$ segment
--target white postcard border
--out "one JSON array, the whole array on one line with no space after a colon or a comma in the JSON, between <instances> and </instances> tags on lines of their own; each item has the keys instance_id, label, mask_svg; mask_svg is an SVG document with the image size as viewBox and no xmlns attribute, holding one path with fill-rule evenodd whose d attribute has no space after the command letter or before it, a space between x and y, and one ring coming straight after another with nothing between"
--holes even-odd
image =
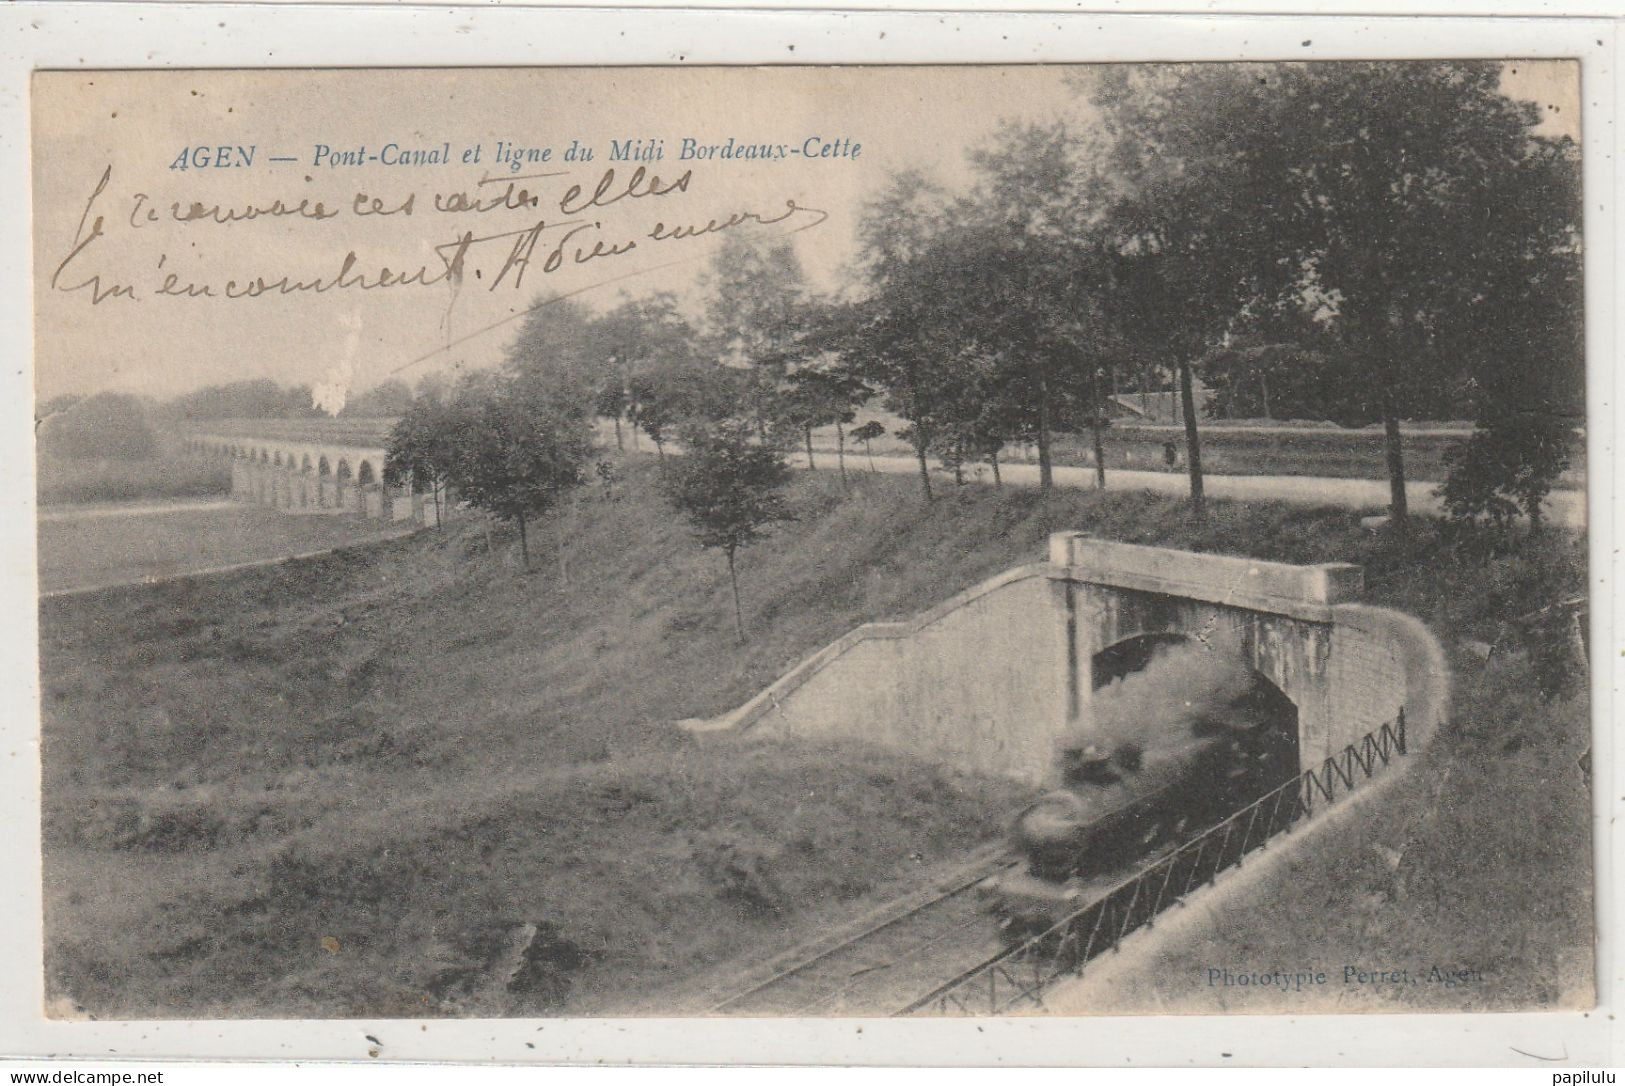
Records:
<instances>
[{"instance_id":1,"label":"white postcard border","mask_svg":"<svg viewBox=\"0 0 1625 1086\"><path fill-rule=\"evenodd\" d=\"M0 227L0 327L7 338L0 378L0 486L11 512L0 532L0 599L14 619L0 642L4 713L0 717L0 813L11 830L0 843L0 962L0 1055L61 1055L105 1059L365 1059L373 1036L383 1041L381 1059L523 1062L1195 1065L1351 1064L1356 1065L1515 1064L1556 1067L1514 1054L1564 1055L1572 1069L1620 1061L1609 1020L1620 988L1616 847L1609 827L1625 788L1610 728L1595 726L1600 1007L1592 1013L1400 1016L1017 1019L975 1021L701 1020L61 1022L40 1017L38 693L36 552L33 528L31 294L28 74L38 68L265 67L607 64L910 63L1499 56L1583 59L1590 430L1589 473L1595 721L1612 721L1620 668L1611 607L1625 512L1613 503L1621 409L1616 393L1614 313L1621 303L1615 246L1617 24L1601 20L875 12L538 10L527 8L104 3L24 4L0 8L0 197L12 211Z\"/></svg>"}]
</instances>

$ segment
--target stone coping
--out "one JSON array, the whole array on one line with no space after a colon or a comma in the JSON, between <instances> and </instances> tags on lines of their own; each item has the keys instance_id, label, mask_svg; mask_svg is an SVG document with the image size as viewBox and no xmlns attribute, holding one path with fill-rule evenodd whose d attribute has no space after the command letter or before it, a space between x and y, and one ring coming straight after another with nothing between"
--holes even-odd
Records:
<instances>
[{"instance_id":1,"label":"stone coping","mask_svg":"<svg viewBox=\"0 0 1625 1086\"><path fill-rule=\"evenodd\" d=\"M1298 565L1220 554L1201 553L1103 540L1076 531L1055 533L1049 539L1050 564L1065 569L1067 578L1079 582L1160 594L1324 623L1333 621L1331 606L1357 599L1363 589L1363 568L1345 563Z\"/></svg>"}]
</instances>

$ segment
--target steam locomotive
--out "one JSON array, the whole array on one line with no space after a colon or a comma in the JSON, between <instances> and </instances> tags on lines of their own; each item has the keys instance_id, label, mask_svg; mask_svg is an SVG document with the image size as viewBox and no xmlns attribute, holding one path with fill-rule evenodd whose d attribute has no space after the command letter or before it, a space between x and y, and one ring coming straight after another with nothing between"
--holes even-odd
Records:
<instances>
[{"instance_id":1,"label":"steam locomotive","mask_svg":"<svg viewBox=\"0 0 1625 1086\"><path fill-rule=\"evenodd\" d=\"M995 915L1006 940L1017 941L1041 934L1084 905L1088 881L1120 870L1203 829L1297 775L1295 732L1265 710L1269 698L1256 682L1248 692L1225 706L1146 744L1107 737L1060 752L1063 787L1042 796L1015 816L1010 833L1013 848L1026 860L1025 868L990 879L979 888L986 908Z\"/></svg>"}]
</instances>

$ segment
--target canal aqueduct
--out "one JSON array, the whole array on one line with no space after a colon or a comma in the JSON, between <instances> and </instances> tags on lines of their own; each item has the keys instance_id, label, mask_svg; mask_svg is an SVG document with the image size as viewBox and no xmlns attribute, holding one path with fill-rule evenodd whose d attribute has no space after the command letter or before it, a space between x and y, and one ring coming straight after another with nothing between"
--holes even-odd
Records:
<instances>
[{"instance_id":1,"label":"canal aqueduct","mask_svg":"<svg viewBox=\"0 0 1625 1086\"><path fill-rule=\"evenodd\" d=\"M256 502L292 513L319 514L351 514L392 521L417 520L433 525L447 510L447 503L434 501L432 496L414 492L409 482L389 486L385 481L387 429L364 423L344 426L325 420L222 420L215 425L190 432L184 438L187 449L195 454L230 457L232 464L232 494L240 500Z\"/></svg>"},{"instance_id":2,"label":"canal aqueduct","mask_svg":"<svg viewBox=\"0 0 1625 1086\"><path fill-rule=\"evenodd\" d=\"M1050 537L1048 561L1013 568L906 622L865 624L805 660L744 705L716 719L683 723L696 733L739 732L872 742L920 753L975 770L1042 783L1052 772L1057 741L1066 730L1089 721L1091 694L1105 678L1143 662L1151 645L1175 638L1196 638L1224 645L1289 699L1296 711L1300 763L1307 771L1403 712L1413 745L1422 746L1446 713L1449 674L1441 647L1421 622L1398 611L1353 602L1364 588L1361 568L1344 564L1301 566L1111 542L1070 531Z\"/></svg>"}]
</instances>

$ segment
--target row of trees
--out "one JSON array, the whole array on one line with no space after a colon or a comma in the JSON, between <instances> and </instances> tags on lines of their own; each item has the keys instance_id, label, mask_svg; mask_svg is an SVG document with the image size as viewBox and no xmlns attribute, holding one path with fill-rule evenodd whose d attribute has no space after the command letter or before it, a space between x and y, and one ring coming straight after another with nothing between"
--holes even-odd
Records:
<instances>
[{"instance_id":1,"label":"row of trees","mask_svg":"<svg viewBox=\"0 0 1625 1086\"><path fill-rule=\"evenodd\" d=\"M1202 509L1201 445L1192 387L1198 372L1230 396L1218 408L1233 413L1240 376L1292 415L1384 428L1394 525L1403 532L1407 510L1400 419L1470 417L1479 431L1455 456L1444 498L1461 515L1525 513L1538 523L1541 500L1563 467L1582 408L1578 155L1572 141L1538 136L1538 110L1500 94L1498 63L1384 63L1117 69L1080 84L1102 124L1082 135L1062 125L1013 128L972 158L980 177L976 191L950 200L918 176L904 175L871 207L863 225L867 295L847 308L847 358L911 424L920 461L941 436L982 452L1014 438L1036 442L1043 485L1050 485L1049 433L1059 425L1094 429L1097 455L1107 393L1150 369L1173 371L1182 404L1193 505Z\"/></svg>"},{"instance_id":2,"label":"row of trees","mask_svg":"<svg viewBox=\"0 0 1625 1086\"><path fill-rule=\"evenodd\" d=\"M1473 418L1479 431L1455 453L1444 496L1459 515L1539 518L1542 499L1565 466L1582 408L1578 154L1572 141L1539 135L1537 109L1502 95L1498 63L1393 63L1159 66L1092 73L1076 85L1097 120L1088 126L1012 125L970 156L976 179L969 192L948 194L917 173L900 174L862 212L852 288L828 297L810 291L791 245L729 239L712 265L704 311L693 323L669 294L625 302L596 319L576 307L552 306L515 344L516 365L575 367L622 444L645 433L661 452L685 419L749 418L761 442L802 445L813 462L812 430L833 425L843 474L846 427L872 397L904 420L924 495L931 496L930 462L988 461L997 480L1000 451L1016 441L1036 447L1041 486L1053 486L1052 436L1061 429L1092 433L1099 486L1106 485L1102 439L1117 390L1170 382L1180 395L1193 510L1204 509L1200 426L1193 388L1199 376L1220 392L1213 407L1384 427L1393 524L1403 532L1408 511L1401 419Z\"/></svg>"},{"instance_id":3,"label":"row of trees","mask_svg":"<svg viewBox=\"0 0 1625 1086\"><path fill-rule=\"evenodd\" d=\"M1170 382L1180 394L1193 513L1203 515L1200 427L1193 389L1198 375L1218 390L1217 410L1269 412L1384 427L1394 530L1404 532L1407 514L1401 418L1474 418L1477 432L1454 453L1444 495L1457 515L1540 518L1540 503L1565 465L1582 405L1578 158L1572 141L1540 136L1535 108L1501 95L1497 63L1435 62L1118 68L1077 83L1095 123L1009 126L971 156L975 183L957 195L905 171L865 207L858 223L859 257L850 289L823 297L811 290L789 242L728 237L717 251L693 316L669 293L626 299L599 315L570 300L545 301L529 313L500 372L422 386L395 431L389 469L515 520L528 563L527 523L584 481L594 416L612 421L617 445L685 446L663 472L668 496L729 559L787 511L778 495L791 448L815 466L814 429L833 426L843 479L848 429L861 405L877 400L902 420L929 500L933 456L954 468L981 459L998 475L1000 451L1015 441L1035 446L1041 486L1053 486L1053 434L1092 431L1098 485L1106 485L1102 437L1117 390Z\"/></svg>"},{"instance_id":4,"label":"row of trees","mask_svg":"<svg viewBox=\"0 0 1625 1086\"><path fill-rule=\"evenodd\" d=\"M146 459L159 453L157 429L171 422L231 418L322 418L324 413L313 406L310 385L284 387L267 377L208 386L163 401L150 396L107 391L86 396L70 394L57 396L36 405L36 430L43 447L56 454L76 458Z\"/></svg>"},{"instance_id":5,"label":"row of trees","mask_svg":"<svg viewBox=\"0 0 1625 1086\"><path fill-rule=\"evenodd\" d=\"M516 524L523 564L530 568L529 525L586 482L593 449L592 419L604 406L604 381L579 364L589 336L618 329L612 321L595 322L577 307L557 302L531 312L501 371L467 375L454 385L426 381L392 431L385 478L396 483L408 480L439 502L446 493ZM693 399L649 395L637 402L661 407L633 413L637 425L661 445L680 437L686 455L663 462L662 483L671 502L689 517L701 544L721 550L726 558L738 638L745 637L736 561L738 550L760 538L770 523L791 518L782 492L791 472L777 444L762 441L755 423L730 408L729 392L718 371L693 368L693 385L685 387L676 370L661 368L661 382L673 378ZM609 494L615 475L612 465L600 460L596 472ZM633 388L647 393L648 386L634 379Z\"/></svg>"}]
</instances>

